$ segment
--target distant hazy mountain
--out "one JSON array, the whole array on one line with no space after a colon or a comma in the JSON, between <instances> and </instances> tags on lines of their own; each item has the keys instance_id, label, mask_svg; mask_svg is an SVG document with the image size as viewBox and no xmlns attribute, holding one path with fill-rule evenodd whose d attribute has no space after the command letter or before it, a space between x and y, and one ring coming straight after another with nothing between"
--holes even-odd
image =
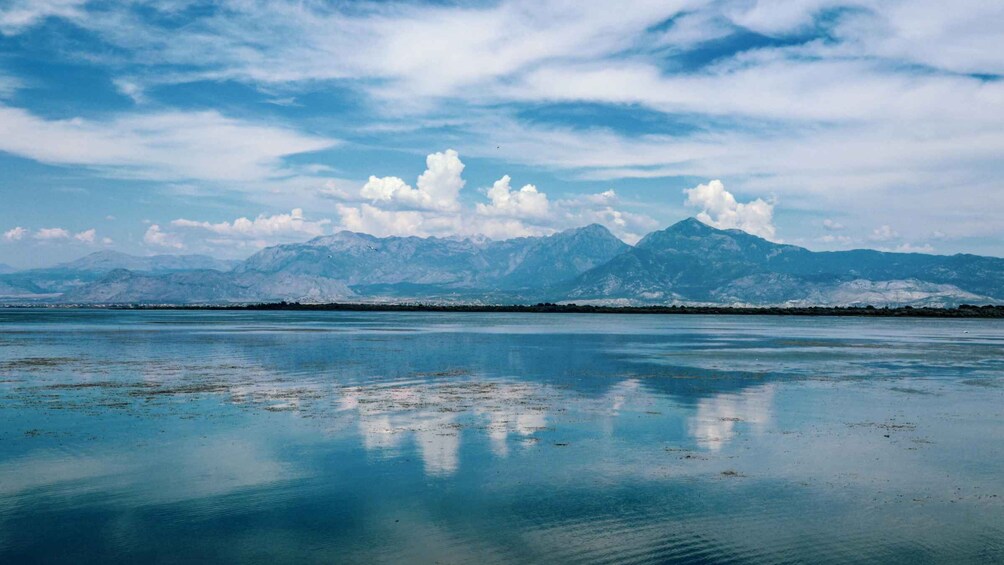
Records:
<instances>
[{"instance_id":1,"label":"distant hazy mountain","mask_svg":"<svg viewBox=\"0 0 1004 565\"><path fill-rule=\"evenodd\" d=\"M175 255L135 256L113 251L99 251L73 261L46 268L33 269L0 275L0 300L52 300L97 282L110 272L123 269L136 273L153 273L160 274L196 270L211 270L228 271L238 262L220 260L202 255Z\"/></svg>"},{"instance_id":2,"label":"distant hazy mountain","mask_svg":"<svg viewBox=\"0 0 1004 565\"><path fill-rule=\"evenodd\" d=\"M170 255L136 256L114 251L98 251L71 262L61 264L45 270L64 271L108 272L118 269L124 269L133 271L156 272L193 270L208 269L220 271L229 271L240 261L225 261L202 255Z\"/></svg>"},{"instance_id":3,"label":"distant hazy mountain","mask_svg":"<svg viewBox=\"0 0 1004 565\"><path fill-rule=\"evenodd\" d=\"M17 269L9 265L2 263L0 263L0 274L6 274L15 272Z\"/></svg>"},{"instance_id":4,"label":"distant hazy mountain","mask_svg":"<svg viewBox=\"0 0 1004 565\"><path fill-rule=\"evenodd\" d=\"M605 262L630 248L601 226L593 225L543 237L529 237L500 241L444 238L380 237L346 231L297 244L281 245L261 250L226 274L174 273L168 276L115 271L92 283L66 292L65 302L218 302L260 300L324 301L385 299L454 301L519 300L528 295L539 296L552 285L572 278Z\"/></svg>"},{"instance_id":5,"label":"distant hazy mountain","mask_svg":"<svg viewBox=\"0 0 1004 565\"><path fill-rule=\"evenodd\" d=\"M164 274L140 273L120 269L111 271L94 283L69 290L64 297L64 301L73 302L98 303L138 303L147 302L170 303L227 302L257 299L254 295L237 286L229 274L213 270L201 270L181 271Z\"/></svg>"},{"instance_id":6,"label":"distant hazy mountain","mask_svg":"<svg viewBox=\"0 0 1004 565\"><path fill-rule=\"evenodd\" d=\"M501 289L537 289L548 288L605 263L631 248L600 225L593 224L582 228L564 231L546 238L520 238L495 243L485 251L493 263L503 268L492 272L498 279L497 287Z\"/></svg>"},{"instance_id":7,"label":"distant hazy mountain","mask_svg":"<svg viewBox=\"0 0 1004 565\"><path fill-rule=\"evenodd\" d=\"M544 301L637 304L697 303L769 305L947 305L1004 302L1004 259L966 255L942 256L871 251L815 252L796 246L773 243L738 230L717 230L691 218L648 235L632 248L597 224L544 237L529 237L500 241L445 238L379 237L346 231L297 244L280 245L262 250L229 270L229 264L201 256L136 257L104 251L55 268L0 276L0 298L89 303L214 303L288 300L306 302L357 301L392 301L522 303Z\"/></svg>"},{"instance_id":8,"label":"distant hazy mountain","mask_svg":"<svg viewBox=\"0 0 1004 565\"><path fill-rule=\"evenodd\" d=\"M305 243L282 245L262 250L235 268L234 273L284 274L338 280L362 295L377 293L404 296L417 293L419 297L426 294L447 295L458 292L465 296L471 291L515 291L523 289L543 289L603 263L630 248L601 226L590 226L569 230L547 237L526 237L501 241L442 238L394 237L379 238L370 235L345 231L329 236L319 237Z\"/></svg>"},{"instance_id":9,"label":"distant hazy mountain","mask_svg":"<svg viewBox=\"0 0 1004 565\"><path fill-rule=\"evenodd\" d=\"M801 247L773 243L738 230L717 230L692 218L645 237L633 248L610 261L553 290L552 295L563 300L621 301L651 303L690 302L766 304L955 304L960 302L1004 300L1004 259L965 255L943 256L858 250L841 252L812 252Z\"/></svg>"},{"instance_id":10,"label":"distant hazy mountain","mask_svg":"<svg viewBox=\"0 0 1004 565\"><path fill-rule=\"evenodd\" d=\"M114 270L95 281L69 290L61 297L60 302L86 304L152 303L157 304L194 304L273 301L285 300L307 302L350 300L357 297L340 281L321 277L308 277L280 272L267 275L259 273L227 273L211 270L178 271L162 274L133 272L125 270Z\"/></svg>"}]
</instances>

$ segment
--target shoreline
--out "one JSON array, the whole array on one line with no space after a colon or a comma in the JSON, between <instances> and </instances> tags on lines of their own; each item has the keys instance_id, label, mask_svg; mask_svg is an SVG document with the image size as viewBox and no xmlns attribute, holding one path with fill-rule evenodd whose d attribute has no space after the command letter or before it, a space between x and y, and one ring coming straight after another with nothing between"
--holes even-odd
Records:
<instances>
[{"instance_id":1,"label":"shoreline","mask_svg":"<svg viewBox=\"0 0 1004 565\"><path fill-rule=\"evenodd\" d=\"M431 312L508 313L635 314L803 316L854 317L909 317L913 318L998 319L1004 318L1004 305L961 305L955 308L917 307L885 307L863 306L835 307L818 306L802 307L680 306L611 306L541 303L530 305L486 305L464 304L446 305L405 303L391 304L344 303L304 304L293 302L220 305L164 305L142 304L76 305L14 305L0 306L0 310L37 308L66 309L222 311L335 311L358 312Z\"/></svg>"}]
</instances>

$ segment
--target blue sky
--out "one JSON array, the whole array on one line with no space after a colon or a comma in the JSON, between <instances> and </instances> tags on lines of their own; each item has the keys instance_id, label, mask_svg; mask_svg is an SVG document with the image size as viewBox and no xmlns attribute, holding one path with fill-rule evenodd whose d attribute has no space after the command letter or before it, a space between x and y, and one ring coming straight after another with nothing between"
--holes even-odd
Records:
<instances>
[{"instance_id":1,"label":"blue sky","mask_svg":"<svg viewBox=\"0 0 1004 565\"><path fill-rule=\"evenodd\" d=\"M41 266L105 248L134 253L202 253L241 258L264 246L346 229L386 234L507 237L541 234L598 221L629 242L688 216L815 249L875 248L893 250L1004 255L1004 42L1000 30L1004 7L1000 2L768 0L583 2L563 1L452 2L186 1L0 0L0 261L20 267Z\"/></svg>"}]
</instances>

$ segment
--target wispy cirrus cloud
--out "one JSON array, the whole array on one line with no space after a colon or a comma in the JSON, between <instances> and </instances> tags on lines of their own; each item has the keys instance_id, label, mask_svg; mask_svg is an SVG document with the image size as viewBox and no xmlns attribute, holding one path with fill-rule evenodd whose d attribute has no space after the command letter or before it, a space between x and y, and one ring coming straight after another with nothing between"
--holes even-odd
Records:
<instances>
[{"instance_id":1,"label":"wispy cirrus cloud","mask_svg":"<svg viewBox=\"0 0 1004 565\"><path fill-rule=\"evenodd\" d=\"M0 9L0 34L7 35L14 35L51 17L56 17L74 19L85 17L85 11L82 9L87 0L12 0Z\"/></svg>"},{"instance_id":2,"label":"wispy cirrus cloud","mask_svg":"<svg viewBox=\"0 0 1004 565\"><path fill-rule=\"evenodd\" d=\"M111 176L165 181L191 179L214 182L224 182L259 181L288 176L295 170L282 161L286 156L325 149L338 144L336 140L304 134L288 128L225 117L216 111L127 114L103 120L75 119L56 120L44 118L22 109L0 106L0 150L54 165L77 165L99 170Z\"/></svg>"}]
</instances>

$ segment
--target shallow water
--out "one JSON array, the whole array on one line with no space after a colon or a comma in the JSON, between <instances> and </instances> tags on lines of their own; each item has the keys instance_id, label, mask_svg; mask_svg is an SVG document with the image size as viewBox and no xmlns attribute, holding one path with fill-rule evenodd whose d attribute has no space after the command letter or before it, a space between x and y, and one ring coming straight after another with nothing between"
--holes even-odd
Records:
<instances>
[{"instance_id":1,"label":"shallow water","mask_svg":"<svg viewBox=\"0 0 1004 565\"><path fill-rule=\"evenodd\" d=\"M316 562L833 563L994 563L1004 559L1004 322L961 320L507 314L0 310L0 561Z\"/></svg>"}]
</instances>

